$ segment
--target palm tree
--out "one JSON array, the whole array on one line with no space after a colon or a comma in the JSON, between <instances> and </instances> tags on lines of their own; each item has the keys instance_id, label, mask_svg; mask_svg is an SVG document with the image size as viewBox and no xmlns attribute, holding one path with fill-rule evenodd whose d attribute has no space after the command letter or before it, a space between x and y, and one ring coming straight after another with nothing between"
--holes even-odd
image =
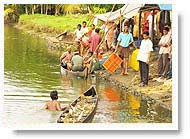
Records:
<instances>
[{"instance_id":1,"label":"palm tree","mask_svg":"<svg viewBox=\"0 0 190 139\"><path fill-rule=\"evenodd\" d=\"M65 4L63 5L62 6L62 10L63 10L65 14L72 14L76 12L77 11L81 11L80 7L82 6L79 4Z\"/></svg>"}]
</instances>

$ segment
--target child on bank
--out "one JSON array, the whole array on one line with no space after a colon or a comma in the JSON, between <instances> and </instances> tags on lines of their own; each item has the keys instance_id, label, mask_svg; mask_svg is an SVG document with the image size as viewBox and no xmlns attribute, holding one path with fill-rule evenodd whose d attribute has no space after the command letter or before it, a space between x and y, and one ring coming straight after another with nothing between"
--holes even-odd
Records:
<instances>
[{"instance_id":1,"label":"child on bank","mask_svg":"<svg viewBox=\"0 0 190 139\"><path fill-rule=\"evenodd\" d=\"M153 44L151 40L149 38L149 32L144 32L143 35L143 39L141 43L139 52L137 58L137 59L139 62L140 74L141 80L140 87L147 86L148 84L149 67L150 57L151 51L153 51Z\"/></svg>"},{"instance_id":2,"label":"child on bank","mask_svg":"<svg viewBox=\"0 0 190 139\"><path fill-rule=\"evenodd\" d=\"M60 102L56 100L58 99L58 92L55 90L50 92L50 96L52 100L46 103L44 107L44 109L46 109L54 111L61 111L65 109L66 107L65 108L61 108Z\"/></svg>"}]
</instances>

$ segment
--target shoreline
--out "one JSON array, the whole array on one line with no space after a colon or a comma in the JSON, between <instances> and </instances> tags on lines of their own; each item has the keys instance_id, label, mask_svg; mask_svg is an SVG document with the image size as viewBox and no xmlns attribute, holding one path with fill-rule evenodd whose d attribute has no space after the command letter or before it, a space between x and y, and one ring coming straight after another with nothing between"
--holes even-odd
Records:
<instances>
[{"instance_id":1,"label":"shoreline","mask_svg":"<svg viewBox=\"0 0 190 139\"><path fill-rule=\"evenodd\" d=\"M137 79L139 75L135 75L132 70L132 69L129 70L129 74L131 73L131 75L128 75L124 76L119 74L120 73L118 69L115 74L110 74L104 71L96 71L95 74L99 76L97 77L108 82L124 91L128 93L130 93L136 96L140 96L146 99L147 100L154 102L154 104L162 107L170 111L172 111L172 93L170 92L171 90L171 85L170 83L172 83L171 80L168 80L169 83L168 84L159 83L158 87L157 88L152 87L153 85L156 81L153 81L153 79L149 80L149 85L146 87L139 87L137 81L139 79ZM128 81L131 80L126 78L128 77L132 77L132 81ZM133 81L137 83L132 83ZM167 87L168 89L168 90L166 89ZM134 81L135 79L136 81Z\"/></svg>"},{"instance_id":2,"label":"shoreline","mask_svg":"<svg viewBox=\"0 0 190 139\"><path fill-rule=\"evenodd\" d=\"M36 32L32 29L27 29L26 27L27 25L17 23L17 24L14 25L14 27L20 30L22 30L33 36L42 38L42 39L46 40L47 44L48 47L52 49L61 50L66 50L67 47L73 47L75 44L73 40L71 38L69 41L68 37L74 37L70 34L67 36L55 37L59 34L57 34L53 32L52 33L48 32Z\"/></svg>"},{"instance_id":3,"label":"shoreline","mask_svg":"<svg viewBox=\"0 0 190 139\"><path fill-rule=\"evenodd\" d=\"M139 81L139 72L132 71L134 70L130 68L129 69L129 75L125 76L121 76L118 71L121 69L119 69L113 74L108 74L105 70L103 71L96 71L95 74L99 76L97 77L100 78L104 80L109 82L115 86L130 93L131 93L136 96L142 96L146 98L146 99L154 102L155 104L164 108L171 112L172 112L172 80L168 80L164 83L155 81L155 75L151 74L152 73L156 73L156 68L158 67L154 66L158 63L156 62L157 58L157 55L156 52L152 58L151 56L151 60L153 64L150 65L149 82L149 83L148 87L138 87ZM64 50L69 46L73 47L74 46L74 42L68 39L68 37L73 37L69 34L68 36L64 36L60 38L56 38L57 34L53 33L35 32L34 30L25 28L24 25L20 24L16 24L14 27L25 31L31 35L42 38L43 39L47 41L47 45L50 49L59 50ZM65 39L67 40L65 42L64 38Z\"/></svg>"}]
</instances>

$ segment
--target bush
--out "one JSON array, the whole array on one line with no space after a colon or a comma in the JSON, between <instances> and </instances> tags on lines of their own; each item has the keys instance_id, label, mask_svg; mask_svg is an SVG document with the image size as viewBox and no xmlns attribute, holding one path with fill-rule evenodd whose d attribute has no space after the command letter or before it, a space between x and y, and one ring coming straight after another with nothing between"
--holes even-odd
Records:
<instances>
[{"instance_id":1,"label":"bush","mask_svg":"<svg viewBox=\"0 0 190 139\"><path fill-rule=\"evenodd\" d=\"M4 22L7 23L14 23L18 22L19 16L13 9L9 8L5 10L4 13Z\"/></svg>"}]
</instances>

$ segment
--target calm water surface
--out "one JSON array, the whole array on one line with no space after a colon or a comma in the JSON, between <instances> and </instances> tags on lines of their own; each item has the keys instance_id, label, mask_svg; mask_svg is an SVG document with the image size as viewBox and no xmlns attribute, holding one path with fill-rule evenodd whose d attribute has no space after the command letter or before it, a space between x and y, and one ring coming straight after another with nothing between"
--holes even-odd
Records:
<instances>
[{"instance_id":1,"label":"calm water surface","mask_svg":"<svg viewBox=\"0 0 190 139\"><path fill-rule=\"evenodd\" d=\"M62 106L69 104L83 92L93 84L96 84L100 99L95 117L94 116L93 122L98 123L150 123L171 122L171 113L161 107L154 108L145 100L140 97L137 97L122 91L115 87L98 79L97 77L93 76L90 77L86 80L76 77L61 76L60 73L59 60L59 56L61 52L48 49L44 40L40 38L32 36L25 32L17 29L12 26L5 25L4 42L4 112L3 114L4 124L8 126L12 126L16 124L23 125L38 124L55 123L61 112L54 112L42 109L45 103L50 100L49 93L52 90L58 90L59 94L59 101L61 101Z\"/></svg>"}]
</instances>

